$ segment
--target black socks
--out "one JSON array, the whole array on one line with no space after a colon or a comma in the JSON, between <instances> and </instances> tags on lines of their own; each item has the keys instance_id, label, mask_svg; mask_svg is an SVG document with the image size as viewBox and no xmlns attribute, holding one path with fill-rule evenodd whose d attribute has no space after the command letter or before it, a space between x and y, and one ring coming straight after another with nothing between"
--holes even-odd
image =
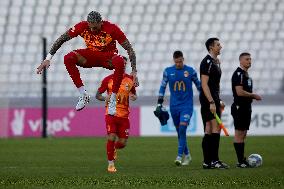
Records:
<instances>
[{"instance_id":1,"label":"black socks","mask_svg":"<svg viewBox=\"0 0 284 189\"><path fill-rule=\"evenodd\" d=\"M236 153L238 160L239 164L240 162L241 164L244 159L244 151L245 143L234 143L234 145Z\"/></svg>"}]
</instances>

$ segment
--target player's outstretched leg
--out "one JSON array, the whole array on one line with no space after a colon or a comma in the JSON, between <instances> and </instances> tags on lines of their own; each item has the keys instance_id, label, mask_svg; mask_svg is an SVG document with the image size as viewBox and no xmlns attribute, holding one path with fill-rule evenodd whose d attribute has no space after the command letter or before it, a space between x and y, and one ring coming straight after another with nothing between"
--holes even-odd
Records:
<instances>
[{"instance_id":1,"label":"player's outstretched leg","mask_svg":"<svg viewBox=\"0 0 284 189\"><path fill-rule=\"evenodd\" d=\"M115 71L114 70L113 87L112 92L109 103L108 104L108 114L111 115L115 115L116 113L116 95L118 91L121 84L122 78L123 80L123 75L125 71L125 65L124 60L122 56L117 55L112 58L112 63L114 67Z\"/></svg>"},{"instance_id":2,"label":"player's outstretched leg","mask_svg":"<svg viewBox=\"0 0 284 189\"><path fill-rule=\"evenodd\" d=\"M79 111L83 109L88 102L89 104L90 97L85 90L84 87L83 83L80 77L80 73L76 65L76 64L78 60L77 55L73 52L71 52L64 56L64 63L69 74L75 85L79 90L80 94L79 100L76 106L76 110Z\"/></svg>"},{"instance_id":3,"label":"player's outstretched leg","mask_svg":"<svg viewBox=\"0 0 284 189\"><path fill-rule=\"evenodd\" d=\"M79 111L83 109L86 105L88 102L89 104L90 99L90 95L88 95L88 94L86 91L80 94L82 95L79 96L79 100L76 106L76 110Z\"/></svg>"}]
</instances>

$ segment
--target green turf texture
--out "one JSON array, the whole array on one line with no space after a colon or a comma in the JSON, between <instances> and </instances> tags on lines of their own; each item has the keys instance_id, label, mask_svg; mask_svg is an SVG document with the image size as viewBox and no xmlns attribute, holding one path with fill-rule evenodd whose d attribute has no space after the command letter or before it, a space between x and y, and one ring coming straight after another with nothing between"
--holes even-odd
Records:
<instances>
[{"instance_id":1,"label":"green turf texture","mask_svg":"<svg viewBox=\"0 0 284 189\"><path fill-rule=\"evenodd\" d=\"M221 137L220 152L220 159L229 164L230 170L203 170L201 167L202 162L201 137L187 137L193 160L189 166L177 167L174 165L177 149L177 137L146 137L130 138L126 148L118 152L118 159L116 163L117 173L111 174L106 171L107 165L105 143L105 138L59 138L37 139L0 139L0 188L125 188L222 188L284 188L284 136L266 137L256 137L248 136L246 146L246 155L253 153L259 153L263 158L263 164L260 168L240 169L235 167L236 161L236 157L232 142L233 138L229 137Z\"/></svg>"}]
</instances>

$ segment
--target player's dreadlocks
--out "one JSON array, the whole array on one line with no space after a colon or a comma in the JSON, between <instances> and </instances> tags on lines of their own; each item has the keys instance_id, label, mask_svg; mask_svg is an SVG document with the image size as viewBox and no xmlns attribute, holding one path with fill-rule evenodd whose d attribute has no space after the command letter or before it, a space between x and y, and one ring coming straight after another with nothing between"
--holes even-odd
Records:
<instances>
[{"instance_id":1,"label":"player's dreadlocks","mask_svg":"<svg viewBox=\"0 0 284 189\"><path fill-rule=\"evenodd\" d=\"M96 11L92 11L88 14L87 19L87 21L91 23L98 23L102 21L102 18L100 13Z\"/></svg>"}]
</instances>

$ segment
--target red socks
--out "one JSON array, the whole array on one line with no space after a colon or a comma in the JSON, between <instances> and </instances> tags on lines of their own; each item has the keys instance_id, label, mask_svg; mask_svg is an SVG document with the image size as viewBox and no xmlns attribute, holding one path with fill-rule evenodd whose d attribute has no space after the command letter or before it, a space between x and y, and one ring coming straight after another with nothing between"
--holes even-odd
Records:
<instances>
[{"instance_id":1,"label":"red socks","mask_svg":"<svg viewBox=\"0 0 284 189\"><path fill-rule=\"evenodd\" d=\"M120 142L116 142L108 140L107 143L106 147L107 149L107 153L108 161L113 161L114 159L114 153L115 149L121 149L125 147L125 144Z\"/></svg>"},{"instance_id":2,"label":"red socks","mask_svg":"<svg viewBox=\"0 0 284 189\"><path fill-rule=\"evenodd\" d=\"M113 141L108 140L107 143L107 147L106 145L107 149L107 153L108 161L113 161L114 160L114 156L115 144L114 146L115 142Z\"/></svg>"}]
</instances>

